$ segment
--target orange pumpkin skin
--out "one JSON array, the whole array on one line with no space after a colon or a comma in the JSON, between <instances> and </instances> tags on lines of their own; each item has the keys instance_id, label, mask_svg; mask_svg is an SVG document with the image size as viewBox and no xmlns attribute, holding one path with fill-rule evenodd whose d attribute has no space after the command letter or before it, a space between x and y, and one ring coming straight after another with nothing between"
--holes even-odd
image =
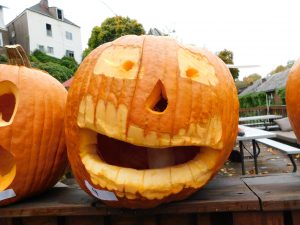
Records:
<instances>
[{"instance_id":1,"label":"orange pumpkin skin","mask_svg":"<svg viewBox=\"0 0 300 225\"><path fill-rule=\"evenodd\" d=\"M300 105L299 101L300 89L300 60L298 60L293 66L290 71L288 77L286 85L286 104L288 117L290 121L292 127L298 139L300 140Z\"/></svg>"},{"instance_id":2,"label":"orange pumpkin skin","mask_svg":"<svg viewBox=\"0 0 300 225\"><path fill-rule=\"evenodd\" d=\"M128 35L98 47L84 60L76 73L68 95L65 121L68 155L73 172L79 184L87 193L100 199L110 206L133 208L145 208L154 207L162 203L184 199L206 184L217 172L228 157L236 140L238 120L238 101L236 89L231 75L227 67L219 58L205 50L184 46L169 37L141 36ZM173 164L161 168L151 167L146 155L151 153L164 155L172 147ZM165 99L164 103L158 103L160 99Z\"/></svg>"},{"instance_id":3,"label":"orange pumpkin skin","mask_svg":"<svg viewBox=\"0 0 300 225\"><path fill-rule=\"evenodd\" d=\"M48 74L42 71L21 66L4 65L0 65L0 111L2 118L0 118L0 205L6 205L17 201L40 193L48 189L54 185L62 175L68 165L64 134L64 115L67 92L61 84ZM10 198L3 198L4 193L12 193L15 192L15 197L9 194Z\"/></svg>"}]
</instances>

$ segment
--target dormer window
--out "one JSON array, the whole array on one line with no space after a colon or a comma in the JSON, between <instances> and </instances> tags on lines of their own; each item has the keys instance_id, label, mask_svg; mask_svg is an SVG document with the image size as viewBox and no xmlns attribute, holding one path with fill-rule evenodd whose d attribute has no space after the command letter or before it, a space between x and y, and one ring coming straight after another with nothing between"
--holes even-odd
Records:
<instances>
[{"instance_id":1,"label":"dormer window","mask_svg":"<svg viewBox=\"0 0 300 225\"><path fill-rule=\"evenodd\" d=\"M63 11L61 9L57 9L57 17L59 20L63 20Z\"/></svg>"}]
</instances>

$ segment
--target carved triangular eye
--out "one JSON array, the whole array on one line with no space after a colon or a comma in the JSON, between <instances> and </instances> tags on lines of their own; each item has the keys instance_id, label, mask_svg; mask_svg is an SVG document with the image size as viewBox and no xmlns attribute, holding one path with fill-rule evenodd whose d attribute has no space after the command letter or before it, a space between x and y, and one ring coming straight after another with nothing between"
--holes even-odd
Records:
<instances>
[{"instance_id":1,"label":"carved triangular eye","mask_svg":"<svg viewBox=\"0 0 300 225\"><path fill-rule=\"evenodd\" d=\"M165 88L162 82L159 80L156 84L151 93L148 97L146 104L147 109L153 112L157 113L161 113L165 111L168 105L168 99L166 93Z\"/></svg>"},{"instance_id":2,"label":"carved triangular eye","mask_svg":"<svg viewBox=\"0 0 300 225\"><path fill-rule=\"evenodd\" d=\"M0 127L6 126L11 124L15 115L16 112L18 99L17 98L17 88L12 82L8 81L2 81L4 82L0 82Z\"/></svg>"}]
</instances>

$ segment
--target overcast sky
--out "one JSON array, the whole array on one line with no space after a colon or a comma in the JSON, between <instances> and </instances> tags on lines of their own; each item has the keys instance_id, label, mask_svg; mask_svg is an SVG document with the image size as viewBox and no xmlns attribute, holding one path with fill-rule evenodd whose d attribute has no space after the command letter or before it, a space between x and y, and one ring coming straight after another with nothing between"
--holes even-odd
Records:
<instances>
[{"instance_id":1,"label":"overcast sky","mask_svg":"<svg viewBox=\"0 0 300 225\"><path fill-rule=\"evenodd\" d=\"M116 15L127 16L140 22L144 27L147 32L151 27L155 27L163 31L176 31L171 34L180 41L184 43L206 48L214 53L226 48L234 52L234 63L238 65L260 65L260 67L243 69L240 69L240 78L255 72L265 76L278 65L286 65L287 61L299 59L300 55L300 0L274 0L270 1L258 0L245 1L239 0L208 0L204 1L198 0L97 0L49 0L49 6L56 6L64 10L64 16L81 27L82 40L83 50L87 45L88 39L94 26L100 26L104 19ZM5 23L8 23L25 9L39 2L39 0L0 0L0 3L9 7L4 12Z\"/></svg>"}]
</instances>

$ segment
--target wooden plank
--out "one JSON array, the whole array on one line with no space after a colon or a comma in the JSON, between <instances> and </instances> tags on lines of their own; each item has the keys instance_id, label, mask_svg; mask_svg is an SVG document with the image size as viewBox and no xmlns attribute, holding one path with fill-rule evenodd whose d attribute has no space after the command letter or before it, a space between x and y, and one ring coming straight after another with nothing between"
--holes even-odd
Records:
<instances>
[{"instance_id":1,"label":"wooden plank","mask_svg":"<svg viewBox=\"0 0 300 225\"><path fill-rule=\"evenodd\" d=\"M180 225L194 225L195 223L196 217L195 217L192 215L187 214L185 215L171 215L173 216L167 215L163 215L159 216L159 225L175 225L173 224Z\"/></svg>"},{"instance_id":2,"label":"wooden plank","mask_svg":"<svg viewBox=\"0 0 300 225\"><path fill-rule=\"evenodd\" d=\"M69 216L64 218L64 225L104 225L104 217L102 216Z\"/></svg>"},{"instance_id":3,"label":"wooden plank","mask_svg":"<svg viewBox=\"0 0 300 225\"><path fill-rule=\"evenodd\" d=\"M247 177L243 178L243 180L248 186L259 198L262 206L262 210L267 211L290 210L300 210L300 174L293 174L283 174L263 176Z\"/></svg>"},{"instance_id":4,"label":"wooden plank","mask_svg":"<svg viewBox=\"0 0 300 225\"><path fill-rule=\"evenodd\" d=\"M264 212L262 216L262 224L265 225L284 225L284 219L283 212Z\"/></svg>"},{"instance_id":5,"label":"wooden plank","mask_svg":"<svg viewBox=\"0 0 300 225\"><path fill-rule=\"evenodd\" d=\"M56 217L25 217L27 218L22 218L22 225L60 225L58 221L58 218Z\"/></svg>"},{"instance_id":6,"label":"wooden plank","mask_svg":"<svg viewBox=\"0 0 300 225\"><path fill-rule=\"evenodd\" d=\"M13 219L11 218L0 218L0 225L13 225Z\"/></svg>"},{"instance_id":7,"label":"wooden plank","mask_svg":"<svg viewBox=\"0 0 300 225\"><path fill-rule=\"evenodd\" d=\"M111 216L109 222L110 225L156 225L158 224L157 219L155 216L133 216L135 215L127 216L119 216L113 215L115 216Z\"/></svg>"},{"instance_id":8,"label":"wooden plank","mask_svg":"<svg viewBox=\"0 0 300 225\"><path fill-rule=\"evenodd\" d=\"M185 200L162 205L153 209L145 210L133 210L108 207L101 202L92 198L80 189L65 187L56 187L47 192L42 195L17 204L0 208L0 217L13 217L48 216L75 216L96 215L100 216L109 215L145 215L168 214L179 214L192 213L211 212L260 210L260 208L258 199L238 177L232 178L219 176L214 179L202 189L189 198Z\"/></svg>"},{"instance_id":9,"label":"wooden plank","mask_svg":"<svg viewBox=\"0 0 300 225\"><path fill-rule=\"evenodd\" d=\"M296 210L298 211L292 211L291 213L292 217L293 225L300 225L300 210Z\"/></svg>"},{"instance_id":10,"label":"wooden plank","mask_svg":"<svg viewBox=\"0 0 300 225\"><path fill-rule=\"evenodd\" d=\"M196 220L197 220L196 224L199 225L211 225L211 221L210 214L206 214L200 213L202 214L197 214L197 216Z\"/></svg>"},{"instance_id":11,"label":"wooden plank","mask_svg":"<svg viewBox=\"0 0 300 225\"><path fill-rule=\"evenodd\" d=\"M262 225L262 216L261 212L235 212L237 213L233 213L233 225Z\"/></svg>"}]
</instances>

